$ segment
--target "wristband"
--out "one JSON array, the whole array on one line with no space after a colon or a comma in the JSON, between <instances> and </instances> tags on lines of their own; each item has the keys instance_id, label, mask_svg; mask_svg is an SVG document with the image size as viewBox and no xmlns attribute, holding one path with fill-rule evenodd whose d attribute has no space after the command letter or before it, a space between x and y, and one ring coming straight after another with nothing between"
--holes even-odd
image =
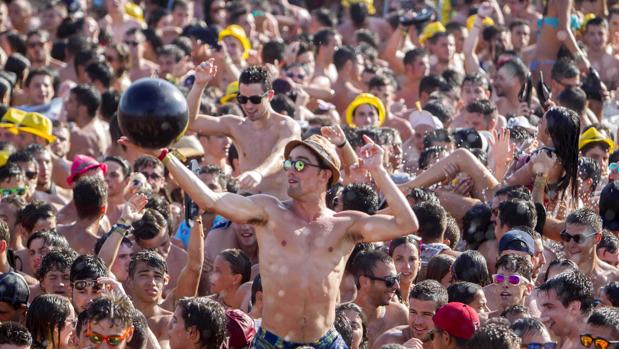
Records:
<instances>
[{"instance_id":1,"label":"wristband","mask_svg":"<svg viewBox=\"0 0 619 349\"><path fill-rule=\"evenodd\" d=\"M169 153L170 152L169 149L165 148L163 148L159 156L158 157L159 160L163 162L163 161Z\"/></svg>"},{"instance_id":2,"label":"wristband","mask_svg":"<svg viewBox=\"0 0 619 349\"><path fill-rule=\"evenodd\" d=\"M132 228L130 225L119 223L117 223L112 226L111 233L116 232L120 234L124 237L126 237Z\"/></svg>"},{"instance_id":3,"label":"wristband","mask_svg":"<svg viewBox=\"0 0 619 349\"><path fill-rule=\"evenodd\" d=\"M342 148L347 144L347 140L346 140L341 144L335 146L338 148Z\"/></svg>"}]
</instances>

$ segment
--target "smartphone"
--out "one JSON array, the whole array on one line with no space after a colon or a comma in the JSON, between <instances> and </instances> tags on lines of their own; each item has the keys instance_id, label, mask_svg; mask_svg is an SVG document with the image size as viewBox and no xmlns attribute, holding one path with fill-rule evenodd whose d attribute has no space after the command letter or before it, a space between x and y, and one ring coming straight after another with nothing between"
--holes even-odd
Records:
<instances>
[{"instance_id":1,"label":"smartphone","mask_svg":"<svg viewBox=\"0 0 619 349\"><path fill-rule=\"evenodd\" d=\"M189 195L185 192L184 198L185 212L185 219L189 227L192 227L195 219L199 214L199 208L197 204L193 201ZM194 159L189 162L188 168L197 176L199 173L200 167L198 161Z\"/></svg>"}]
</instances>

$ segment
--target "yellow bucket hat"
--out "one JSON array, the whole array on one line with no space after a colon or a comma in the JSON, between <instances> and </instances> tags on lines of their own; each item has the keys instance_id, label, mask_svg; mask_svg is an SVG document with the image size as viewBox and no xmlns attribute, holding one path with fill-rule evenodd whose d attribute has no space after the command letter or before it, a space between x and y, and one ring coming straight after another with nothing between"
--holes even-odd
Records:
<instances>
[{"instance_id":1,"label":"yellow bucket hat","mask_svg":"<svg viewBox=\"0 0 619 349\"><path fill-rule=\"evenodd\" d=\"M591 143L606 143L609 147L609 153L612 153L614 149L614 142L610 139L601 133L595 128L591 127L581 134L579 140L578 146L580 151L587 145Z\"/></svg>"},{"instance_id":2,"label":"yellow bucket hat","mask_svg":"<svg viewBox=\"0 0 619 349\"><path fill-rule=\"evenodd\" d=\"M346 120L347 124L351 127L356 127L353 121L354 119L353 115L355 110L361 105L368 104L376 108L378 112L379 126L383 124L385 117L385 109L384 105L381 100L377 97L371 94L367 93L361 93L349 104L345 112L346 116Z\"/></svg>"},{"instance_id":3,"label":"yellow bucket hat","mask_svg":"<svg viewBox=\"0 0 619 349\"><path fill-rule=\"evenodd\" d=\"M219 35L218 41L221 43L225 37L231 36L235 38L240 41L243 47L244 51L243 57L246 59L249 57L249 50L251 49L251 45L247 36L244 30L240 25L232 24L227 27L220 32Z\"/></svg>"},{"instance_id":4,"label":"yellow bucket hat","mask_svg":"<svg viewBox=\"0 0 619 349\"><path fill-rule=\"evenodd\" d=\"M468 17L466 21L466 26L467 30L470 30L473 26L477 15L472 15ZM491 17L485 17L487 18L483 19L482 24L483 27L492 26L495 24Z\"/></svg>"},{"instance_id":5,"label":"yellow bucket hat","mask_svg":"<svg viewBox=\"0 0 619 349\"><path fill-rule=\"evenodd\" d=\"M377 12L376 11L373 0L342 0L341 3L342 7L346 8L350 7L350 5L358 3L365 3L367 6L368 10L368 14L373 15Z\"/></svg>"},{"instance_id":6,"label":"yellow bucket hat","mask_svg":"<svg viewBox=\"0 0 619 349\"><path fill-rule=\"evenodd\" d=\"M14 134L18 134L18 127L22 122L24 118L27 113L21 110L14 108L9 108L0 121L0 127L6 129L10 132Z\"/></svg>"},{"instance_id":7,"label":"yellow bucket hat","mask_svg":"<svg viewBox=\"0 0 619 349\"><path fill-rule=\"evenodd\" d=\"M25 115L17 129L21 132L26 132L35 135L44 139L49 143L55 142L56 138L52 133L52 127L53 129L52 121L43 115L39 113L34 112L30 112Z\"/></svg>"},{"instance_id":8,"label":"yellow bucket hat","mask_svg":"<svg viewBox=\"0 0 619 349\"><path fill-rule=\"evenodd\" d=\"M427 39L428 40L429 39L437 33L442 32L446 32L446 28L445 27L441 22L436 21L434 22L428 23L423 29L422 33L419 38L419 44L424 45Z\"/></svg>"},{"instance_id":9,"label":"yellow bucket hat","mask_svg":"<svg viewBox=\"0 0 619 349\"><path fill-rule=\"evenodd\" d=\"M220 104L223 105L230 102L232 100L236 97L239 91L239 82L237 81L236 81L229 83L226 89L225 95L220 98Z\"/></svg>"}]
</instances>

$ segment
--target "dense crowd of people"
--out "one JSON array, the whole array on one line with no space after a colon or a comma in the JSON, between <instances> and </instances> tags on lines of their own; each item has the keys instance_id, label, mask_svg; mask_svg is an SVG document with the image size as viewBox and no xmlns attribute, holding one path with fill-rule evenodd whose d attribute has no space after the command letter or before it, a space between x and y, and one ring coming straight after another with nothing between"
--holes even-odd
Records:
<instances>
[{"instance_id":1,"label":"dense crowd of people","mask_svg":"<svg viewBox=\"0 0 619 349\"><path fill-rule=\"evenodd\" d=\"M0 275L0 349L174 348L520 349L619 348L619 149L619 3L615 0L417 0L32 0L0 1ZM164 79L183 95L126 94L142 79ZM187 129L165 148L155 147L179 120L180 113L188 118ZM130 128L125 122L144 107L153 116Z\"/></svg>"}]
</instances>

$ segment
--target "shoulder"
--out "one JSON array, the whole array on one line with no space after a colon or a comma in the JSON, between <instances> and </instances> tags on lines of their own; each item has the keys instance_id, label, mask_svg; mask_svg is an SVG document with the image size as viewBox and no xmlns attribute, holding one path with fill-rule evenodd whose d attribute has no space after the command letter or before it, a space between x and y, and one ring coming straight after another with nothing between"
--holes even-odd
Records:
<instances>
[{"instance_id":1,"label":"shoulder","mask_svg":"<svg viewBox=\"0 0 619 349\"><path fill-rule=\"evenodd\" d=\"M391 315L389 316L398 315L403 315L408 316L408 312L409 312L408 308L403 304L398 302L391 302L387 307L387 313Z\"/></svg>"},{"instance_id":2,"label":"shoulder","mask_svg":"<svg viewBox=\"0 0 619 349\"><path fill-rule=\"evenodd\" d=\"M384 332L376 340L375 344L379 343L384 344L395 343L399 343L403 342L406 338L405 332L409 325L400 325L402 326L397 326L390 329Z\"/></svg>"}]
</instances>

